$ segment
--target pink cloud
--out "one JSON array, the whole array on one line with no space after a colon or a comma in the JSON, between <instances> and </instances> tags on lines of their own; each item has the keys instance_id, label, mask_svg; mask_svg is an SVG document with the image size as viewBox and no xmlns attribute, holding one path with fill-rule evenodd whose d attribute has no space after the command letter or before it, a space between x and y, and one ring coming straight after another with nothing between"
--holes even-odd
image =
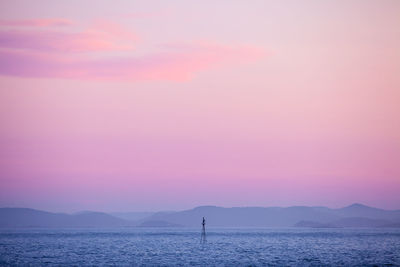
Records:
<instances>
[{"instance_id":1,"label":"pink cloud","mask_svg":"<svg viewBox=\"0 0 400 267\"><path fill-rule=\"evenodd\" d=\"M132 28L128 30L126 29L120 25L112 21L103 19L99 19L94 22L92 29L92 31L100 31L104 33L106 33L117 38L132 41L136 41L139 39L137 35L132 32Z\"/></svg>"},{"instance_id":2,"label":"pink cloud","mask_svg":"<svg viewBox=\"0 0 400 267\"><path fill-rule=\"evenodd\" d=\"M98 54L94 57L86 52L110 52L131 50L138 39L134 33L111 21L105 20L96 20L89 29L77 32L48 30L38 30L14 29L0 30L0 74L22 77L77 79L147 80L169 80L180 81L189 79L197 72L223 64L239 64L259 58L262 54L260 49L253 47L238 47L215 44L210 42L169 44L161 46L161 51L136 56L130 55L119 57L109 53L102 55ZM16 25L35 24L31 21L20 21L13 23ZM50 25L49 21L41 21L42 24L35 20L36 25Z\"/></svg>"},{"instance_id":3,"label":"pink cloud","mask_svg":"<svg viewBox=\"0 0 400 267\"><path fill-rule=\"evenodd\" d=\"M122 39L126 40L127 34L124 32L122 36L118 36L118 32L111 32L91 30L90 31L75 33L71 33L52 31L33 31L11 30L0 31L0 47L4 48L36 50L46 52L83 52L98 51L123 50L132 49L133 47L132 37L128 42L119 40Z\"/></svg>"},{"instance_id":4,"label":"pink cloud","mask_svg":"<svg viewBox=\"0 0 400 267\"><path fill-rule=\"evenodd\" d=\"M103 51L116 51L133 49L134 45L138 39L136 35L117 24L106 20L97 20L87 29L76 31L76 27L72 28L67 28L63 31L53 29L49 30L35 29L21 29L17 27L24 26L34 26L38 27L53 26L70 26L72 25L79 26L78 24L66 19L33 19L31 20L0 20L0 26L15 26L18 28L9 29L11 28L0 30L0 48L33 50L45 52L80 52Z\"/></svg>"},{"instance_id":5,"label":"pink cloud","mask_svg":"<svg viewBox=\"0 0 400 267\"><path fill-rule=\"evenodd\" d=\"M51 54L4 50L0 52L0 74L5 75L24 77L57 78L78 79L100 79L123 80L166 80L181 81L189 79L197 72L224 64L238 64L254 60L262 56L262 52L258 49L250 47L235 47L201 44L203 45L187 45L164 52L148 55L136 57L119 57L100 59L91 59L88 57L67 57L56 54Z\"/></svg>"},{"instance_id":6,"label":"pink cloud","mask_svg":"<svg viewBox=\"0 0 400 267\"><path fill-rule=\"evenodd\" d=\"M43 31L39 32L17 31L2 31L0 34L0 46L4 48L8 48L27 49L44 51L49 52L55 51L60 52L86 52L90 51L113 50L121 48L121 47L104 37L104 35L100 33L89 32L83 33L67 33Z\"/></svg>"},{"instance_id":7,"label":"pink cloud","mask_svg":"<svg viewBox=\"0 0 400 267\"><path fill-rule=\"evenodd\" d=\"M68 26L73 25L73 22L67 19L59 18L51 18L47 19L35 19L15 20L0 20L0 26L6 26L15 27L13 26L22 27L41 27L62 26Z\"/></svg>"}]
</instances>

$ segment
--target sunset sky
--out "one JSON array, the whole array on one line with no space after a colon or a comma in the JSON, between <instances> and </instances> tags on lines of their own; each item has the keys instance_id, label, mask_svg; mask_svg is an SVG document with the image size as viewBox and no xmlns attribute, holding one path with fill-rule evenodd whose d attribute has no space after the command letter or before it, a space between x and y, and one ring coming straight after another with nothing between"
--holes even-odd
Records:
<instances>
[{"instance_id":1,"label":"sunset sky","mask_svg":"<svg viewBox=\"0 0 400 267\"><path fill-rule=\"evenodd\" d=\"M130 211L181 210L201 205L236 206L280 206L303 205L342 207L356 202L387 209L400 209L400 0L301 1L70 1L8 1L0 0L0 207L27 207L53 211L73 212L81 210Z\"/></svg>"}]
</instances>

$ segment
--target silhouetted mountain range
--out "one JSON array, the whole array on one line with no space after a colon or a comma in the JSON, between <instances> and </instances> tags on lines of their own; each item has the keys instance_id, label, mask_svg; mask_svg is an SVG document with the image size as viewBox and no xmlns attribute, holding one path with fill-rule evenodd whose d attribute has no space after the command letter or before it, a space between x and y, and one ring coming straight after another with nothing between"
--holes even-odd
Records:
<instances>
[{"instance_id":1,"label":"silhouetted mountain range","mask_svg":"<svg viewBox=\"0 0 400 267\"><path fill-rule=\"evenodd\" d=\"M206 217L208 226L215 227L290 227L294 226L299 227L385 227L394 226L400 222L400 210L393 211L374 208L359 204L354 204L347 207L339 209L332 209L324 207L313 207L297 206L284 208L280 207L245 207L225 208L213 206L203 206L188 210L167 214L161 213L157 213L144 220L160 220L172 223L193 227L199 226L200 219L204 216Z\"/></svg>"},{"instance_id":2,"label":"silhouetted mountain range","mask_svg":"<svg viewBox=\"0 0 400 267\"><path fill-rule=\"evenodd\" d=\"M337 210L324 207L315 207L297 206L284 208L280 207L239 207L227 208L212 206L201 206L193 209L175 212L139 213L115 213L109 214L98 212L84 212L73 214L53 213L23 208L0 208L0 227L5 228L38 227L112 227L176 227L180 226L187 227L200 227L202 216L206 218L208 227L334 227L400 227L400 210L386 210L369 207L361 204L354 204Z\"/></svg>"},{"instance_id":3,"label":"silhouetted mountain range","mask_svg":"<svg viewBox=\"0 0 400 267\"><path fill-rule=\"evenodd\" d=\"M47 228L68 228L91 227L96 227L100 228L105 227L121 227L132 226L135 224L130 221L117 218L108 214L99 212L83 212L75 214L53 213L37 210L25 208L0 208L0 227L5 228L28 228L32 227Z\"/></svg>"},{"instance_id":4,"label":"silhouetted mountain range","mask_svg":"<svg viewBox=\"0 0 400 267\"><path fill-rule=\"evenodd\" d=\"M154 214L156 212L110 212L112 213L107 213L118 218L120 218L126 220L135 221L143 219L150 216Z\"/></svg>"}]
</instances>

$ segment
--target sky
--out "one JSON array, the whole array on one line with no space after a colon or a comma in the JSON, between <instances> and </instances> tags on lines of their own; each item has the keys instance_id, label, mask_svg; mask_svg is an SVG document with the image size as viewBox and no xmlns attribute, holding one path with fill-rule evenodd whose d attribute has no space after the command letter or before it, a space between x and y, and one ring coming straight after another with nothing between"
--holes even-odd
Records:
<instances>
[{"instance_id":1,"label":"sky","mask_svg":"<svg viewBox=\"0 0 400 267\"><path fill-rule=\"evenodd\" d=\"M44 1L0 0L0 207L25 207L54 211L73 212L83 210L112 211L148 211L189 209L199 205L236 206L287 206L298 205L342 207L356 202L385 209L400 209L400 1L380 0L224 1Z\"/></svg>"}]
</instances>

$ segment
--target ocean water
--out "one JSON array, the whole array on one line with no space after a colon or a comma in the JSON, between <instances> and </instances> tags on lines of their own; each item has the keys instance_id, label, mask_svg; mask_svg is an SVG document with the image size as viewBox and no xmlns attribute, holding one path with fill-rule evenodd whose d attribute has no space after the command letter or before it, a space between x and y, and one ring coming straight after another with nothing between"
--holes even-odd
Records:
<instances>
[{"instance_id":1,"label":"ocean water","mask_svg":"<svg viewBox=\"0 0 400 267\"><path fill-rule=\"evenodd\" d=\"M204 245L200 243L201 229L176 228L172 229L127 228L125 229L44 229L0 230L0 266L77 266L98 265L108 266L112 265L121 266L186 266L190 265L205 266L375 266L400 266L400 229L234 229L207 229L207 241Z\"/></svg>"}]
</instances>

